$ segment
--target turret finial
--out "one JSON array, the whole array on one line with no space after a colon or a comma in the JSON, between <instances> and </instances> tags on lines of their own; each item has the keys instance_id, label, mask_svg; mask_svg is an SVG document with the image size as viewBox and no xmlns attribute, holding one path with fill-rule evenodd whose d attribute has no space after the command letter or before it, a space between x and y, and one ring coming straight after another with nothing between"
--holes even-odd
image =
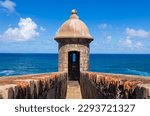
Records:
<instances>
[{"instance_id":1,"label":"turret finial","mask_svg":"<svg viewBox=\"0 0 150 116\"><path fill-rule=\"evenodd\" d=\"M70 12L73 14L77 14L77 10L75 9L74 9Z\"/></svg>"},{"instance_id":2,"label":"turret finial","mask_svg":"<svg viewBox=\"0 0 150 116\"><path fill-rule=\"evenodd\" d=\"M73 9L71 12L72 15L69 17L72 19L78 19L79 17L77 15L77 10Z\"/></svg>"}]
</instances>

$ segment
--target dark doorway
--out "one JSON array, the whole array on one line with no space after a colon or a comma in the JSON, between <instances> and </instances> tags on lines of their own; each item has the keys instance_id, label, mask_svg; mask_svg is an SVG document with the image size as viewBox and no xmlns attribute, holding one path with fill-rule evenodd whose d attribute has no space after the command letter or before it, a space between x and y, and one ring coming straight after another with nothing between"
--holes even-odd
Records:
<instances>
[{"instance_id":1,"label":"dark doorway","mask_svg":"<svg viewBox=\"0 0 150 116\"><path fill-rule=\"evenodd\" d=\"M69 80L79 80L80 76L80 52L74 51L72 51L68 53L68 74Z\"/></svg>"}]
</instances>

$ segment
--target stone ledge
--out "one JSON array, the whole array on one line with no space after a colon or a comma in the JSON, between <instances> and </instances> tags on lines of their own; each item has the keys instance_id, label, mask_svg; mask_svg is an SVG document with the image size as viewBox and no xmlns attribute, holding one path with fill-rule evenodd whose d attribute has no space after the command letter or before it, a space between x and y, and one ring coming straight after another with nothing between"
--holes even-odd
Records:
<instances>
[{"instance_id":1,"label":"stone ledge","mask_svg":"<svg viewBox=\"0 0 150 116\"><path fill-rule=\"evenodd\" d=\"M61 98L66 98L67 84L67 73L65 72L58 72L56 73L42 74L32 75L16 76L8 77L4 77L0 78L0 98L7 99L38 99Z\"/></svg>"},{"instance_id":2,"label":"stone ledge","mask_svg":"<svg viewBox=\"0 0 150 116\"><path fill-rule=\"evenodd\" d=\"M80 82L82 97L92 99L92 98L99 99L146 99L150 98L150 78L148 77L135 76L118 74L97 73L95 72L81 72Z\"/></svg>"}]
</instances>

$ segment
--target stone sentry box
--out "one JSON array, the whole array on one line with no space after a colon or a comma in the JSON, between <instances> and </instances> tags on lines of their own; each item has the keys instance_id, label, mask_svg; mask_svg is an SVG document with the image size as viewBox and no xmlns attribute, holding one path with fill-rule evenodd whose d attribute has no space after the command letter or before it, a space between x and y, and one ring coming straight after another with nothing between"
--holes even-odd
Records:
<instances>
[{"instance_id":1,"label":"stone sentry box","mask_svg":"<svg viewBox=\"0 0 150 116\"><path fill-rule=\"evenodd\" d=\"M88 71L89 69L89 53L90 49L89 45L90 43L93 39L89 32L89 31L86 25L81 21L77 15L77 11L76 10L72 10L71 14L70 19L63 23L61 27L59 29L55 37L55 40L58 42L59 46L59 71L67 71L69 80L79 80L80 72L81 71Z\"/></svg>"}]
</instances>

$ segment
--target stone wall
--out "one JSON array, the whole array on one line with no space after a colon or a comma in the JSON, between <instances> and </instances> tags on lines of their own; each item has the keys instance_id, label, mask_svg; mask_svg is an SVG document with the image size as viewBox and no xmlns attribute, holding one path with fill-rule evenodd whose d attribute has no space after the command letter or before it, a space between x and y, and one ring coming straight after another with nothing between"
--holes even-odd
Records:
<instances>
[{"instance_id":1,"label":"stone wall","mask_svg":"<svg viewBox=\"0 0 150 116\"><path fill-rule=\"evenodd\" d=\"M80 83L81 90L82 96L85 99L149 99L150 97L150 77L143 77L127 75L108 74L101 73L85 72L81 72Z\"/></svg>"},{"instance_id":2,"label":"stone wall","mask_svg":"<svg viewBox=\"0 0 150 116\"><path fill-rule=\"evenodd\" d=\"M60 72L56 73L44 74L34 75L18 76L10 77L6 77L0 78L0 98L3 99L62 99L66 98L67 86L67 73L63 72Z\"/></svg>"},{"instance_id":3,"label":"stone wall","mask_svg":"<svg viewBox=\"0 0 150 116\"><path fill-rule=\"evenodd\" d=\"M88 71L89 69L89 44L91 41L92 40L81 39L77 39L73 38L75 39L63 39L57 42L59 42L59 71L66 71L67 73L68 69L68 52L72 51L76 51L80 52L80 71Z\"/></svg>"}]
</instances>

